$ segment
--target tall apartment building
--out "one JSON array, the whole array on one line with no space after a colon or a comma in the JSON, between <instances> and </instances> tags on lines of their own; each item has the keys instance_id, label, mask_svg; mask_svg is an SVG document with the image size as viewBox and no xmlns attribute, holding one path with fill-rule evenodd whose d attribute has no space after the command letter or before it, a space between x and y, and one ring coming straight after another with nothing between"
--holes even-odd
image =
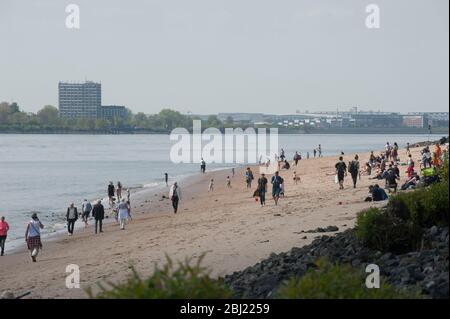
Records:
<instances>
[{"instance_id":1,"label":"tall apartment building","mask_svg":"<svg viewBox=\"0 0 450 319\"><path fill-rule=\"evenodd\" d=\"M58 88L59 94L59 116L62 118L76 119L81 118L90 118L95 119L99 117L99 112L101 112L101 84L89 81L84 83L75 83L59 82Z\"/></svg>"}]
</instances>

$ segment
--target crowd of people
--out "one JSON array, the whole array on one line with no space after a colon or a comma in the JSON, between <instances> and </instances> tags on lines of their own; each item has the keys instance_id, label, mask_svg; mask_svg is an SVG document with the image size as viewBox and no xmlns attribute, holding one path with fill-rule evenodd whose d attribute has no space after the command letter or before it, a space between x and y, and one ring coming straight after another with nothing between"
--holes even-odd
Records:
<instances>
[{"instance_id":1,"label":"crowd of people","mask_svg":"<svg viewBox=\"0 0 450 319\"><path fill-rule=\"evenodd\" d=\"M383 201L389 198L385 190L393 193L397 192L401 173L400 167L405 166L407 175L400 189L405 190L422 185L426 186L438 181L437 170L442 166L444 154L448 152L448 146L443 150L440 143L435 143L433 152L428 144L420 151L419 170L416 172L416 164L410 149L410 144L406 144L406 160L401 161L399 153L399 147L397 143L391 144L387 142L383 152L377 155L372 151L365 165L361 166L358 154L346 164L343 151L334 167L335 182L339 185L340 191L344 189L345 179L350 172L353 188L357 188L357 183L363 175L367 175L369 180L376 180L381 181L369 186L369 193L364 201ZM81 212L73 202L68 206L66 214L68 236L73 236L76 222L80 217L86 228L91 215L95 222L94 229L95 234L103 232L103 221L105 217L105 208L100 199L92 203L85 198L81 205ZM131 220L130 189L126 189L126 195L124 196L121 182L114 183L110 182L107 188L109 207L120 230L125 230L127 222ZM25 234L25 241L29 250L32 261L36 262L39 251L42 247L41 237L41 230L45 227L34 212L27 224ZM279 199L284 197L285 191L285 181L280 174L280 170L289 170L291 166L286 157L284 149L281 149L280 156L275 155L275 159L278 163L278 170L270 177L271 195L275 205L279 204ZM269 180L262 171L257 181L253 196L262 208L266 205L266 196L269 186ZM175 214L177 214L181 195L181 188L175 180L169 188L169 197ZM0 217L0 250L3 257L7 235L10 228L4 217ZM248 166L244 173L245 184L247 189L251 190L255 179L252 169ZM225 183L228 189L232 189L231 180L235 175L235 168L231 168L231 177L227 175ZM302 158L301 154L296 150L293 159L293 165L297 168ZM294 186L302 180L295 170L292 175ZM322 148L320 144L313 151L314 156L322 157ZM200 170L203 175L206 171L206 162L201 158ZM208 188L209 192L214 192L214 179L210 179ZM164 173L165 184L168 188L168 173ZM266 166L270 165L270 160L259 165ZM378 183L385 181L384 190ZM309 159L309 151L306 158Z\"/></svg>"}]
</instances>

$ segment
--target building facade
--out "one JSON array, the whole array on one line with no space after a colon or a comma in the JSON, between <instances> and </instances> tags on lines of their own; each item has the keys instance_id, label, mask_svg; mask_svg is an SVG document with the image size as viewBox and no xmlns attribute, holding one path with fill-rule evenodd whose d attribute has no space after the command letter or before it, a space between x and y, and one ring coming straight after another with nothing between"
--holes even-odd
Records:
<instances>
[{"instance_id":1,"label":"building facade","mask_svg":"<svg viewBox=\"0 0 450 319\"><path fill-rule=\"evenodd\" d=\"M59 117L70 119L86 118L97 119L99 110L101 107L101 84L92 82L76 83L60 82L58 86L59 112Z\"/></svg>"},{"instance_id":2,"label":"building facade","mask_svg":"<svg viewBox=\"0 0 450 319\"><path fill-rule=\"evenodd\" d=\"M115 118L125 118L126 116L126 110L125 106L111 105L107 105L105 106L101 106L100 111L98 115L98 117L103 119L112 120Z\"/></svg>"}]
</instances>

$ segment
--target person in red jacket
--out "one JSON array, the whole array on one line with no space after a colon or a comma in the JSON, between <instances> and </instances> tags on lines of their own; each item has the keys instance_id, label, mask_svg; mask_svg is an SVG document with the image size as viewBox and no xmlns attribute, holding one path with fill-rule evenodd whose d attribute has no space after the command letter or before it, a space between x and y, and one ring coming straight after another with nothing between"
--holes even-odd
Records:
<instances>
[{"instance_id":1,"label":"person in red jacket","mask_svg":"<svg viewBox=\"0 0 450 319\"><path fill-rule=\"evenodd\" d=\"M3 215L0 220L0 243L1 255L2 257L4 255L4 251L6 239L7 237L7 233L9 230L9 226L7 222L6 223L5 218Z\"/></svg>"}]
</instances>

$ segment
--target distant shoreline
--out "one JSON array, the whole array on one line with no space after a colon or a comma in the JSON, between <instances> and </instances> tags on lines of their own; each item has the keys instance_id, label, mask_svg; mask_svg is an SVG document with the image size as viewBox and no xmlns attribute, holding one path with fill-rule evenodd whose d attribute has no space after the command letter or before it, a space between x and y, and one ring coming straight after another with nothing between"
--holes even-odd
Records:
<instances>
[{"instance_id":1,"label":"distant shoreline","mask_svg":"<svg viewBox=\"0 0 450 319\"><path fill-rule=\"evenodd\" d=\"M428 129L393 128L363 128L353 129L349 128L335 129L328 129L305 131L290 129L278 128L278 134L288 134L311 135L318 134L322 135L333 134L374 134L385 135L394 134L417 135L429 135ZM31 131L20 131L15 130L9 131L0 130L0 135L5 134L5 135L18 134L28 135L32 134L53 135L159 135L169 135L171 131L47 131L43 130ZM440 127L432 130L431 135L449 135L449 127Z\"/></svg>"}]
</instances>

